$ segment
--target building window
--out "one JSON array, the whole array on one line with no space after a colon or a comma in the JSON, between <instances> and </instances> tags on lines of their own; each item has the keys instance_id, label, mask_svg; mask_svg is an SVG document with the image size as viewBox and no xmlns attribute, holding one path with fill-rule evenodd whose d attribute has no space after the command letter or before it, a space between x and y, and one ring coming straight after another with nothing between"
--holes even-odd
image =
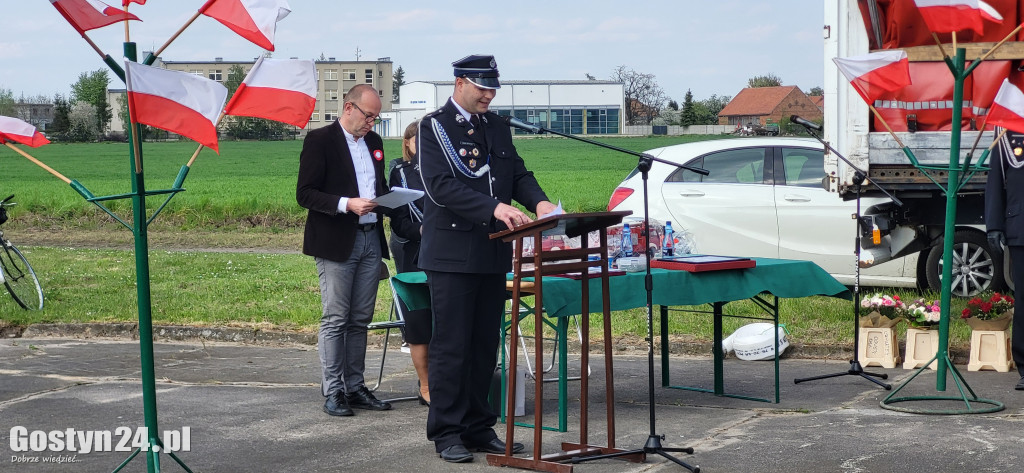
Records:
<instances>
[{"instance_id":1,"label":"building window","mask_svg":"<svg viewBox=\"0 0 1024 473\"><path fill-rule=\"evenodd\" d=\"M203 71L201 70L194 69L187 71L191 74L196 76L203 77L204 75Z\"/></svg>"},{"instance_id":2,"label":"building window","mask_svg":"<svg viewBox=\"0 0 1024 473\"><path fill-rule=\"evenodd\" d=\"M326 89L324 92L324 99L327 100L334 100L334 101L338 100L338 90L336 89Z\"/></svg>"},{"instance_id":3,"label":"building window","mask_svg":"<svg viewBox=\"0 0 1024 473\"><path fill-rule=\"evenodd\" d=\"M313 112L310 119L311 122L319 122L320 120L320 112Z\"/></svg>"},{"instance_id":4,"label":"building window","mask_svg":"<svg viewBox=\"0 0 1024 473\"><path fill-rule=\"evenodd\" d=\"M371 69L365 69L365 83L372 84L373 82L373 70Z\"/></svg>"},{"instance_id":5,"label":"building window","mask_svg":"<svg viewBox=\"0 0 1024 473\"><path fill-rule=\"evenodd\" d=\"M218 81L218 82L223 80L222 77L222 71L218 69L219 70L211 70L208 77L211 80Z\"/></svg>"},{"instance_id":6,"label":"building window","mask_svg":"<svg viewBox=\"0 0 1024 473\"><path fill-rule=\"evenodd\" d=\"M378 95L381 97L383 97L383 90L378 90Z\"/></svg>"},{"instance_id":7,"label":"building window","mask_svg":"<svg viewBox=\"0 0 1024 473\"><path fill-rule=\"evenodd\" d=\"M343 69L342 72L342 79L345 80L355 80L356 78L356 73L355 69Z\"/></svg>"},{"instance_id":8,"label":"building window","mask_svg":"<svg viewBox=\"0 0 1024 473\"><path fill-rule=\"evenodd\" d=\"M336 69L327 69L325 71L324 69L324 75L323 79L326 80L337 80L338 76L338 70Z\"/></svg>"},{"instance_id":9,"label":"building window","mask_svg":"<svg viewBox=\"0 0 1024 473\"><path fill-rule=\"evenodd\" d=\"M324 114L324 120L327 121L332 121L337 120L338 116L336 111L325 111Z\"/></svg>"}]
</instances>

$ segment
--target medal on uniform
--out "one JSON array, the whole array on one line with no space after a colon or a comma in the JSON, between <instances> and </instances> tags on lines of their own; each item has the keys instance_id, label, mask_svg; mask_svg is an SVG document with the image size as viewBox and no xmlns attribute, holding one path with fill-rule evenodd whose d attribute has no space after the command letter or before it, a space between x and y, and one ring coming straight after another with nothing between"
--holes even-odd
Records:
<instances>
[{"instance_id":1,"label":"medal on uniform","mask_svg":"<svg viewBox=\"0 0 1024 473\"><path fill-rule=\"evenodd\" d=\"M471 158L468 162L470 168L476 168L477 161L475 159Z\"/></svg>"},{"instance_id":2,"label":"medal on uniform","mask_svg":"<svg viewBox=\"0 0 1024 473\"><path fill-rule=\"evenodd\" d=\"M478 148L473 148L471 152L474 157L480 156L479 155L480 153Z\"/></svg>"},{"instance_id":3,"label":"medal on uniform","mask_svg":"<svg viewBox=\"0 0 1024 473\"><path fill-rule=\"evenodd\" d=\"M459 151L459 155L463 157L465 157L467 154L467 150L464 148L460 148Z\"/></svg>"},{"instance_id":4,"label":"medal on uniform","mask_svg":"<svg viewBox=\"0 0 1024 473\"><path fill-rule=\"evenodd\" d=\"M471 128L467 131L467 135L471 135L474 134L475 129Z\"/></svg>"},{"instance_id":5,"label":"medal on uniform","mask_svg":"<svg viewBox=\"0 0 1024 473\"><path fill-rule=\"evenodd\" d=\"M1024 148L1023 150L1021 147L1015 147L1013 150L1015 156L1021 156L1022 152L1024 152Z\"/></svg>"}]
</instances>

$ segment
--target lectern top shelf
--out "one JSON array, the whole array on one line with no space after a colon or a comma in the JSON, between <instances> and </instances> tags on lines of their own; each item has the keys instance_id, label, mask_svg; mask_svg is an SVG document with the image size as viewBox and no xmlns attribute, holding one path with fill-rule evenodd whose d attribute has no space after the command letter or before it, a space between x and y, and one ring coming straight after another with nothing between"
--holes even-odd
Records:
<instances>
[{"instance_id":1,"label":"lectern top shelf","mask_svg":"<svg viewBox=\"0 0 1024 473\"><path fill-rule=\"evenodd\" d=\"M510 241L527 233L546 230L564 225L564 233L571 238L620 223L624 217L631 215L632 211L609 211L607 212L573 213L562 214L546 217L515 228L494 233L490 235L491 239L499 238L505 241Z\"/></svg>"}]
</instances>

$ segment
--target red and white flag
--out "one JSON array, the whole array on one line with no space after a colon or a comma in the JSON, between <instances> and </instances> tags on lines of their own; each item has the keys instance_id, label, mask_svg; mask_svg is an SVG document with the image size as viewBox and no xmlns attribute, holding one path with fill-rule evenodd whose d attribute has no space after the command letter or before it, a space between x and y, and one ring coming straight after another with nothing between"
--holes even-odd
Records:
<instances>
[{"instance_id":1,"label":"red and white flag","mask_svg":"<svg viewBox=\"0 0 1024 473\"><path fill-rule=\"evenodd\" d=\"M979 34L983 34L983 19L997 23L1002 23L1003 18L994 7L982 0L914 0L917 7L930 31L934 33L948 33L970 29Z\"/></svg>"},{"instance_id":2,"label":"red and white flag","mask_svg":"<svg viewBox=\"0 0 1024 473\"><path fill-rule=\"evenodd\" d=\"M260 57L225 107L224 113L228 115L258 117L290 124L301 128L306 126L315 108L317 88L315 66L312 60L280 59L271 59Z\"/></svg>"},{"instance_id":3,"label":"red and white flag","mask_svg":"<svg viewBox=\"0 0 1024 473\"><path fill-rule=\"evenodd\" d=\"M246 39L265 49L273 51L276 28L277 22L286 17L290 12L290 7L286 0L209 0L199 9L200 13L215 19Z\"/></svg>"},{"instance_id":4,"label":"red and white flag","mask_svg":"<svg viewBox=\"0 0 1024 473\"><path fill-rule=\"evenodd\" d=\"M867 103L871 105L884 93L895 91L911 84L908 57L904 50L886 50L860 56L845 58L832 58L838 68Z\"/></svg>"},{"instance_id":5,"label":"red and white flag","mask_svg":"<svg viewBox=\"0 0 1024 473\"><path fill-rule=\"evenodd\" d=\"M11 117L0 116L0 143L7 141L11 141L23 144L32 147L38 147L50 143L50 141L32 125L19 119Z\"/></svg>"},{"instance_id":6,"label":"red and white flag","mask_svg":"<svg viewBox=\"0 0 1024 473\"><path fill-rule=\"evenodd\" d=\"M50 0L51 3L61 14L79 33L84 35L85 31L91 30L126 20L140 20L136 16L97 0Z\"/></svg>"},{"instance_id":7,"label":"red and white flag","mask_svg":"<svg viewBox=\"0 0 1024 473\"><path fill-rule=\"evenodd\" d=\"M1024 133L1024 93L1014 85L1010 83L1008 79L1004 79L999 89L992 105L988 113L987 124L1003 127L1019 133Z\"/></svg>"},{"instance_id":8,"label":"red and white flag","mask_svg":"<svg viewBox=\"0 0 1024 473\"><path fill-rule=\"evenodd\" d=\"M218 82L187 73L138 64L130 61L126 61L126 79L131 121L152 126L182 135L216 151L218 150L216 122L227 96L227 89Z\"/></svg>"},{"instance_id":9,"label":"red and white flag","mask_svg":"<svg viewBox=\"0 0 1024 473\"><path fill-rule=\"evenodd\" d=\"M131 3L145 4L147 0L122 0L122 4L126 7Z\"/></svg>"}]
</instances>

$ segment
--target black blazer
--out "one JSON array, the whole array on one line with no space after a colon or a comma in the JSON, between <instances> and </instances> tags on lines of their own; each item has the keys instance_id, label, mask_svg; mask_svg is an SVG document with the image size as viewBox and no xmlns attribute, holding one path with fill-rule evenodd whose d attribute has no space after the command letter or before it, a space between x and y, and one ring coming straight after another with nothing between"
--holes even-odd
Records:
<instances>
[{"instance_id":1,"label":"black blazer","mask_svg":"<svg viewBox=\"0 0 1024 473\"><path fill-rule=\"evenodd\" d=\"M419 260L420 269L436 271L485 274L506 273L512 268L512 244L489 239L489 234L506 229L505 224L495 219L493 213L499 202L510 204L514 200L533 212L537 204L548 199L514 147L509 127L502 123L498 115L489 112L482 116L484 132L471 132L472 128L450 100L441 108L422 119L417 138L421 175L427 194L424 204L423 234ZM444 153L435 126L445 129L451 151L467 170L480 170L485 163L490 166L490 173L478 178L471 178L460 172Z\"/></svg>"},{"instance_id":2,"label":"black blazer","mask_svg":"<svg viewBox=\"0 0 1024 473\"><path fill-rule=\"evenodd\" d=\"M337 207L341 197L359 197L354 165L340 123L336 121L330 125L311 131L305 137L301 153L296 192L296 198L299 205L309 210L305 227L303 254L340 262L350 257L356 233L359 216L353 213L339 213ZM380 136L371 131L364 138L373 159L376 192L379 197L387 192L384 172L383 142ZM389 258L383 227L383 217L378 209L378 223L376 231L381 243L382 257Z\"/></svg>"},{"instance_id":3,"label":"black blazer","mask_svg":"<svg viewBox=\"0 0 1024 473\"><path fill-rule=\"evenodd\" d=\"M398 256L399 250L395 250L395 262L398 272L418 271L418 259L420 246L422 222L421 218L425 198L421 198L409 204L388 211L392 235L392 244L401 245L401 257ZM423 190L423 185L420 178L418 162L414 159L411 163L397 160L389 175L389 188L403 187L416 190Z\"/></svg>"}]
</instances>

